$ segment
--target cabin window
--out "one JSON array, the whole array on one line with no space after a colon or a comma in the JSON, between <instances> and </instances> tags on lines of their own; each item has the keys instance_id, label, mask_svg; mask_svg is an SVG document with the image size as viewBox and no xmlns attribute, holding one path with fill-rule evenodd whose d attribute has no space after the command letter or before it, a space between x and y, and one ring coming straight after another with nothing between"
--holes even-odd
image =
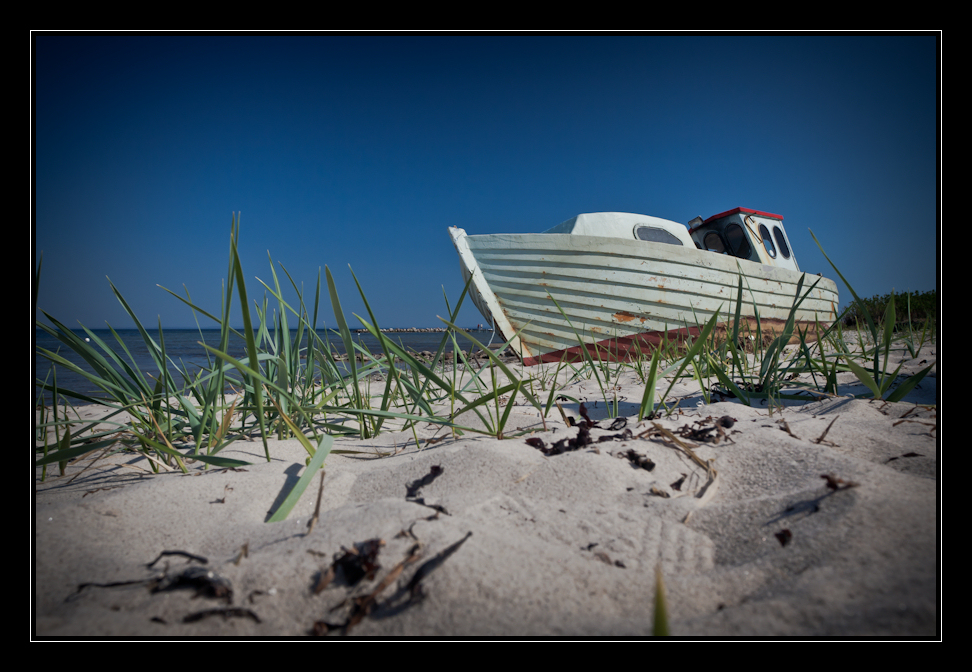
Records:
<instances>
[{"instance_id":1,"label":"cabin window","mask_svg":"<svg viewBox=\"0 0 972 672\"><path fill-rule=\"evenodd\" d=\"M789 259L790 255L783 232L779 227L774 225L773 230L774 236L780 251L780 252L784 258Z\"/></svg>"},{"instance_id":2,"label":"cabin window","mask_svg":"<svg viewBox=\"0 0 972 672\"><path fill-rule=\"evenodd\" d=\"M771 234L764 224L760 224L759 229L763 242L765 248L770 257L775 258L777 257L776 251Z\"/></svg>"},{"instance_id":3,"label":"cabin window","mask_svg":"<svg viewBox=\"0 0 972 672\"><path fill-rule=\"evenodd\" d=\"M727 254L726 248L720 235L715 231L710 231L705 236L703 240L705 249L714 252L722 254Z\"/></svg>"},{"instance_id":4,"label":"cabin window","mask_svg":"<svg viewBox=\"0 0 972 672\"><path fill-rule=\"evenodd\" d=\"M745 259L749 259L751 255L751 246L742 228L737 224L731 224L726 228L725 232L728 243L735 256Z\"/></svg>"},{"instance_id":5,"label":"cabin window","mask_svg":"<svg viewBox=\"0 0 972 672\"><path fill-rule=\"evenodd\" d=\"M645 241L678 245L683 245L681 240L670 232L661 228L642 225L636 225L634 232L635 238Z\"/></svg>"}]
</instances>

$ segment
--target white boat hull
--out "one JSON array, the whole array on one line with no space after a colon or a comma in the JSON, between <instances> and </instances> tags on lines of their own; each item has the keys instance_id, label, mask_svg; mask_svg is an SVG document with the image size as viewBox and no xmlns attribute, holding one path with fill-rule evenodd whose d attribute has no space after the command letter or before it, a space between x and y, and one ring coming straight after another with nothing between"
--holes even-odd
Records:
<instances>
[{"instance_id":1,"label":"white boat hull","mask_svg":"<svg viewBox=\"0 0 972 672\"><path fill-rule=\"evenodd\" d=\"M802 273L687 247L635 240L565 234L500 234L467 236L462 229L452 228L451 233L462 263L464 277L474 276L469 290L477 306L528 366L544 361L575 360L582 357L578 336L590 353L605 359L626 359L655 347L665 339L679 341L695 334L718 311L723 329L735 313L740 273L744 279L741 313L755 331L756 314L764 334L778 333L788 317ZM814 338L816 323L829 326L837 317L838 293L834 281L814 275L806 275L802 293L818 282L795 314L796 325ZM550 297L556 299L567 320Z\"/></svg>"}]
</instances>

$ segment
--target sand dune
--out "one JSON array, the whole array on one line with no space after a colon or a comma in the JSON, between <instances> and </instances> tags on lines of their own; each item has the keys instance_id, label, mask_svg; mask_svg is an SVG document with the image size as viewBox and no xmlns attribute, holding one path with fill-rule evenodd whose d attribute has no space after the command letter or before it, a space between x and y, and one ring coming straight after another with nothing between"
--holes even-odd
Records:
<instances>
[{"instance_id":1,"label":"sand dune","mask_svg":"<svg viewBox=\"0 0 972 672\"><path fill-rule=\"evenodd\" d=\"M251 462L237 471L192 466L191 475L146 473L144 459L132 455L70 465L66 476L35 477L34 536L34 626L36 637L289 637L309 635L391 637L640 637L652 634L657 567L664 579L670 632L675 636L740 637L936 637L940 631L937 415L937 369L902 403L848 398L865 391L850 374L842 374L840 394L775 410L716 397L705 405L698 386L676 384L669 401L679 400L675 414L637 423L642 387L631 371L614 382L624 420L612 424L595 380L574 381L564 393L581 401L593 422L590 444L549 456L527 438L539 439L547 450L563 438L576 442L581 429L567 426L555 408L543 427L533 406L517 406L506 434L533 427L535 433L502 440L422 424L416 432L390 432L370 440L336 440L335 451L326 459L318 520L309 531L319 491L315 480L285 522L265 523L299 475L307 455L296 440L270 441L271 462L266 462L260 441L237 441L221 454ZM569 402L563 409L580 422L579 404ZM906 363L902 373L917 371L917 363ZM935 360L934 344L922 356ZM202 566L214 576L193 575Z\"/></svg>"}]
</instances>

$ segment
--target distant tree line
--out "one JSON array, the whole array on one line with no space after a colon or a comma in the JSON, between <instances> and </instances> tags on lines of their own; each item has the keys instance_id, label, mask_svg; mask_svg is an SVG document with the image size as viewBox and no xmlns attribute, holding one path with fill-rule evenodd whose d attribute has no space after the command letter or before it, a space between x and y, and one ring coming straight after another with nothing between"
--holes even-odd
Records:
<instances>
[{"instance_id":1,"label":"distant tree line","mask_svg":"<svg viewBox=\"0 0 972 672\"><path fill-rule=\"evenodd\" d=\"M907 325L909 318L909 301L910 303L910 318L913 325L920 325L929 320L933 322L937 321L937 313L938 307L937 290L923 292L895 293L875 296L853 303L845 314L844 323L848 326L853 326L859 322L863 325L866 320L863 314L865 310L875 323L883 321L889 302L894 298L895 322L899 325Z\"/></svg>"}]
</instances>

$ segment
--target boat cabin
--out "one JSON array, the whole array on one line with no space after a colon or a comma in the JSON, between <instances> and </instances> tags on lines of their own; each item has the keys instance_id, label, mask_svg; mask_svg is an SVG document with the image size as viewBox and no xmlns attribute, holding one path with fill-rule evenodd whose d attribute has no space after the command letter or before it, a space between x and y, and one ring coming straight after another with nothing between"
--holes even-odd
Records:
<instances>
[{"instance_id":1,"label":"boat cabin","mask_svg":"<svg viewBox=\"0 0 972 672\"><path fill-rule=\"evenodd\" d=\"M688 223L688 228L675 222L651 216L630 213L614 212L589 213L577 215L544 232L588 236L610 237L676 245L729 255L767 265L800 271L782 224L782 216L740 207L710 217L703 221L700 216Z\"/></svg>"},{"instance_id":2,"label":"boat cabin","mask_svg":"<svg viewBox=\"0 0 972 672\"><path fill-rule=\"evenodd\" d=\"M740 207L710 217L704 221L699 217L689 223L689 232L696 246L700 249L722 254L727 254L767 265L800 271L782 224L783 216Z\"/></svg>"},{"instance_id":3,"label":"boat cabin","mask_svg":"<svg viewBox=\"0 0 972 672\"><path fill-rule=\"evenodd\" d=\"M595 236L631 239L693 247L695 243L684 226L675 222L651 216L619 212L582 213L544 232L589 236Z\"/></svg>"}]
</instances>

